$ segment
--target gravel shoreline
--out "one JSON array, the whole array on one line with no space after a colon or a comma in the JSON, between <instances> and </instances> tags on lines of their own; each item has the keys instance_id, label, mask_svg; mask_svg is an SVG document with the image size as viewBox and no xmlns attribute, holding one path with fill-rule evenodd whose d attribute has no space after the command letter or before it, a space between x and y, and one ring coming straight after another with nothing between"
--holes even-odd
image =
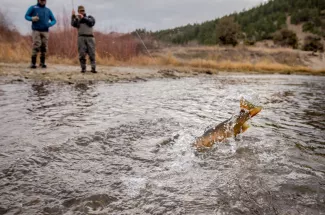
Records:
<instances>
[{"instance_id":1,"label":"gravel shoreline","mask_svg":"<svg viewBox=\"0 0 325 215\"><path fill-rule=\"evenodd\" d=\"M192 77L200 75L211 75L221 73L228 73L226 72L221 72L214 70L195 68L197 69L189 68L172 68L168 67L164 68L160 67L120 67L98 66L98 73L94 74L89 71L83 74L80 72L80 68L78 66L64 65L53 65L49 64L47 69L38 69L32 70L28 68L28 64L14 64L0 63L0 75L1 79L7 82L23 82L27 80L44 81L56 81L71 84L83 82L96 82L100 81L112 83L121 82L132 82L147 81L151 79L169 78L174 79L186 77ZM325 75L324 73L308 73L304 72L300 73L292 73L287 71L273 72L228 72L234 74L234 73L243 74L241 73L250 74L292 74L315 75Z\"/></svg>"}]
</instances>

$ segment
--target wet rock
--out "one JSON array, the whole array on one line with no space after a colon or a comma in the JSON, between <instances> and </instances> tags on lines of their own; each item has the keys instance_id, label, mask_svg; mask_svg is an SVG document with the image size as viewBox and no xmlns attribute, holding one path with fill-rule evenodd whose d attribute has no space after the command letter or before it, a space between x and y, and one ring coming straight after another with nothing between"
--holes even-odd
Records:
<instances>
[{"instance_id":1,"label":"wet rock","mask_svg":"<svg viewBox=\"0 0 325 215\"><path fill-rule=\"evenodd\" d=\"M61 215L62 213L62 212L59 206L55 206L53 207L45 207L43 211L44 211L44 215Z\"/></svg>"},{"instance_id":2,"label":"wet rock","mask_svg":"<svg viewBox=\"0 0 325 215\"><path fill-rule=\"evenodd\" d=\"M250 156L254 154L254 152L251 148L247 147L240 147L242 148L238 148L236 151L237 154L240 155L250 155Z\"/></svg>"},{"instance_id":3,"label":"wet rock","mask_svg":"<svg viewBox=\"0 0 325 215\"><path fill-rule=\"evenodd\" d=\"M10 82L10 83L14 84L12 83L17 83L18 82L19 83L24 82L22 79L18 78L19 79L15 79Z\"/></svg>"},{"instance_id":4,"label":"wet rock","mask_svg":"<svg viewBox=\"0 0 325 215\"><path fill-rule=\"evenodd\" d=\"M96 141L98 141L99 142L104 140L105 138L105 133L101 132L96 132L94 136L93 135L93 140Z\"/></svg>"},{"instance_id":5,"label":"wet rock","mask_svg":"<svg viewBox=\"0 0 325 215\"><path fill-rule=\"evenodd\" d=\"M149 80L142 78L141 78L137 76L138 77L135 77L134 81L136 82L141 81L146 82Z\"/></svg>"},{"instance_id":6,"label":"wet rock","mask_svg":"<svg viewBox=\"0 0 325 215\"><path fill-rule=\"evenodd\" d=\"M163 76L163 77L168 78L179 78L179 74L178 76L179 71L170 69L163 69L165 70L161 70L157 72Z\"/></svg>"},{"instance_id":7,"label":"wet rock","mask_svg":"<svg viewBox=\"0 0 325 215\"><path fill-rule=\"evenodd\" d=\"M39 204L41 201L39 198L35 198L33 199L28 202L22 205L25 207L28 206L31 206Z\"/></svg>"},{"instance_id":8,"label":"wet rock","mask_svg":"<svg viewBox=\"0 0 325 215\"><path fill-rule=\"evenodd\" d=\"M8 210L2 207L0 207L0 215L3 215L7 213L8 211Z\"/></svg>"},{"instance_id":9,"label":"wet rock","mask_svg":"<svg viewBox=\"0 0 325 215\"><path fill-rule=\"evenodd\" d=\"M82 199L80 198L73 198L65 201L61 204L66 208L71 208L75 211L85 212L83 213L89 214L90 211L93 211L102 210L112 203L118 201L118 198L104 194L97 194L99 195L94 195L87 198Z\"/></svg>"},{"instance_id":10,"label":"wet rock","mask_svg":"<svg viewBox=\"0 0 325 215\"><path fill-rule=\"evenodd\" d=\"M88 169L86 169L82 171L84 173L88 173L92 170Z\"/></svg>"},{"instance_id":11,"label":"wet rock","mask_svg":"<svg viewBox=\"0 0 325 215\"><path fill-rule=\"evenodd\" d=\"M73 205L77 205L81 202L79 201L81 200L74 198L66 200L61 204L65 207L68 208L69 208L73 206Z\"/></svg>"},{"instance_id":12,"label":"wet rock","mask_svg":"<svg viewBox=\"0 0 325 215\"><path fill-rule=\"evenodd\" d=\"M85 91L89 89L88 85L84 83L77 83L75 86L75 88L76 90Z\"/></svg>"},{"instance_id":13,"label":"wet rock","mask_svg":"<svg viewBox=\"0 0 325 215\"><path fill-rule=\"evenodd\" d=\"M76 83L69 81L65 82L69 85L72 85Z\"/></svg>"},{"instance_id":14,"label":"wet rock","mask_svg":"<svg viewBox=\"0 0 325 215\"><path fill-rule=\"evenodd\" d=\"M101 201L105 204L107 205L110 204L110 203L118 200L119 199L113 196L110 196L106 194L97 194L99 195L94 195L86 199L88 200L97 201Z\"/></svg>"},{"instance_id":15,"label":"wet rock","mask_svg":"<svg viewBox=\"0 0 325 215\"><path fill-rule=\"evenodd\" d=\"M75 143L80 146L89 146L87 145L91 144L92 140L90 138L86 137L81 137L77 139Z\"/></svg>"},{"instance_id":16,"label":"wet rock","mask_svg":"<svg viewBox=\"0 0 325 215\"><path fill-rule=\"evenodd\" d=\"M213 72L211 70L207 70L202 72L204 72L204 73L209 75L213 75Z\"/></svg>"}]
</instances>

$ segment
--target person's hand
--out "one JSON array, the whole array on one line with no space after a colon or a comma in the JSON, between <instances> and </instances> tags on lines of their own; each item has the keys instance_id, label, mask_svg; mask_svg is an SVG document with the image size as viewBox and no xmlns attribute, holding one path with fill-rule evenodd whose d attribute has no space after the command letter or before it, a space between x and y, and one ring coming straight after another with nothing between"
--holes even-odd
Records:
<instances>
[{"instance_id":1,"label":"person's hand","mask_svg":"<svg viewBox=\"0 0 325 215\"><path fill-rule=\"evenodd\" d=\"M37 16L33 16L32 18L32 22L36 22L39 21L39 17Z\"/></svg>"},{"instance_id":2,"label":"person's hand","mask_svg":"<svg viewBox=\"0 0 325 215\"><path fill-rule=\"evenodd\" d=\"M81 19L85 16L84 15L79 13L80 14L78 14L80 19Z\"/></svg>"},{"instance_id":3,"label":"person's hand","mask_svg":"<svg viewBox=\"0 0 325 215\"><path fill-rule=\"evenodd\" d=\"M72 11L72 15L75 16L76 14L74 8Z\"/></svg>"}]
</instances>

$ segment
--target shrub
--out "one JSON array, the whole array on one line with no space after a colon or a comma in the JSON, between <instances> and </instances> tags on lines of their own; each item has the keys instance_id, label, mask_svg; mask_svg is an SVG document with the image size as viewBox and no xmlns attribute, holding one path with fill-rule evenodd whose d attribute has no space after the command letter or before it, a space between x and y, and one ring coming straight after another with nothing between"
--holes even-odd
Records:
<instances>
[{"instance_id":1,"label":"shrub","mask_svg":"<svg viewBox=\"0 0 325 215\"><path fill-rule=\"evenodd\" d=\"M107 34L95 31L96 44L96 51L99 58L113 58L120 61L125 61L139 55L141 50L142 44L136 37L129 34L108 33ZM71 27L70 22L70 15L63 11L63 13L57 17L59 23L51 30L49 42L49 56L53 56L62 59L76 59L78 55L77 41L78 37L77 30ZM29 58L31 47L31 36L23 36L16 30L8 18L0 9L0 55L17 55L17 57L25 58ZM23 54L27 55L29 56L19 56Z\"/></svg>"},{"instance_id":2,"label":"shrub","mask_svg":"<svg viewBox=\"0 0 325 215\"><path fill-rule=\"evenodd\" d=\"M305 39L303 47L303 50L308 51L309 51L318 52L316 51L324 52L324 45L323 45L320 37L314 36L307 36Z\"/></svg>"},{"instance_id":3,"label":"shrub","mask_svg":"<svg viewBox=\"0 0 325 215\"><path fill-rule=\"evenodd\" d=\"M277 32L273 35L273 39L274 43L279 45L282 46L289 46L295 49L298 47L298 40L297 36L293 31L286 29L282 29L281 31Z\"/></svg>"},{"instance_id":4,"label":"shrub","mask_svg":"<svg viewBox=\"0 0 325 215\"><path fill-rule=\"evenodd\" d=\"M244 42L245 45L250 46L254 46L256 42L257 41L253 40L245 39Z\"/></svg>"},{"instance_id":5,"label":"shrub","mask_svg":"<svg viewBox=\"0 0 325 215\"><path fill-rule=\"evenodd\" d=\"M229 16L229 17L222 18L218 23L216 28L217 40L218 43L224 45L231 45L236 46L238 43L238 38L241 31L240 28L239 24L234 21L234 18Z\"/></svg>"}]
</instances>

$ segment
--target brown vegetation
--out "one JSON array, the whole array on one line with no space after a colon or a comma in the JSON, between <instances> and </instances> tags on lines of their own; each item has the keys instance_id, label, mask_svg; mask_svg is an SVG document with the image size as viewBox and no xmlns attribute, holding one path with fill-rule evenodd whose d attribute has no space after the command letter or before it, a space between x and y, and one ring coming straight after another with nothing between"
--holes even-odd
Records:
<instances>
[{"instance_id":1,"label":"brown vegetation","mask_svg":"<svg viewBox=\"0 0 325 215\"><path fill-rule=\"evenodd\" d=\"M273 35L273 39L274 43L283 47L291 47L295 49L299 48L298 47L298 39L296 33L293 32L293 31L286 29L282 29L282 30L277 32Z\"/></svg>"},{"instance_id":2,"label":"brown vegetation","mask_svg":"<svg viewBox=\"0 0 325 215\"><path fill-rule=\"evenodd\" d=\"M58 24L54 27L50 33L49 48L49 52L48 54L50 62L55 63L68 63L72 64L78 62L77 41L77 30L70 26L70 17L66 14L58 17ZM95 32L95 36L97 41L97 54L99 63L102 63L116 61L125 61L140 55L141 42L129 34L118 35L112 34L106 34L99 32ZM15 30L10 28L11 24L6 17L4 13L0 11L0 45L1 49L0 54L0 61L7 62L24 62L29 61L30 57L32 40L30 36L24 36Z\"/></svg>"},{"instance_id":3,"label":"brown vegetation","mask_svg":"<svg viewBox=\"0 0 325 215\"><path fill-rule=\"evenodd\" d=\"M248 47L225 48L213 46L213 47L204 46L193 48L173 48L156 50L152 48L150 51L153 57L149 56L139 39L133 34L106 34L97 31L95 35L97 43L97 60L100 65L117 66L125 66L132 65L143 66L178 67L195 68L199 70L206 71L206 69L217 70L235 71L278 72L288 71L297 72L315 72L304 64L305 59L301 59L300 53L287 49L265 49L261 50L253 47L247 48ZM50 32L49 49L49 62L56 64L78 64L77 41L77 31L70 26L70 20L67 15L58 17L58 25ZM14 29L10 28L11 24L0 11L0 62L14 62L16 63L29 62L31 51L31 37L22 35ZM155 43L146 39L144 43L151 45Z\"/></svg>"},{"instance_id":4,"label":"brown vegetation","mask_svg":"<svg viewBox=\"0 0 325 215\"><path fill-rule=\"evenodd\" d=\"M303 50L308 51L309 51L318 52L316 51L324 52L324 46L322 42L321 43L321 38L317 36L307 36L305 39L304 43Z\"/></svg>"},{"instance_id":5,"label":"brown vegetation","mask_svg":"<svg viewBox=\"0 0 325 215\"><path fill-rule=\"evenodd\" d=\"M240 25L234 21L234 18L230 16L226 17L223 18L219 20L218 24L216 26L216 30L217 42L218 44L227 45L231 45L236 46L238 43L238 38L240 34Z\"/></svg>"}]
</instances>

